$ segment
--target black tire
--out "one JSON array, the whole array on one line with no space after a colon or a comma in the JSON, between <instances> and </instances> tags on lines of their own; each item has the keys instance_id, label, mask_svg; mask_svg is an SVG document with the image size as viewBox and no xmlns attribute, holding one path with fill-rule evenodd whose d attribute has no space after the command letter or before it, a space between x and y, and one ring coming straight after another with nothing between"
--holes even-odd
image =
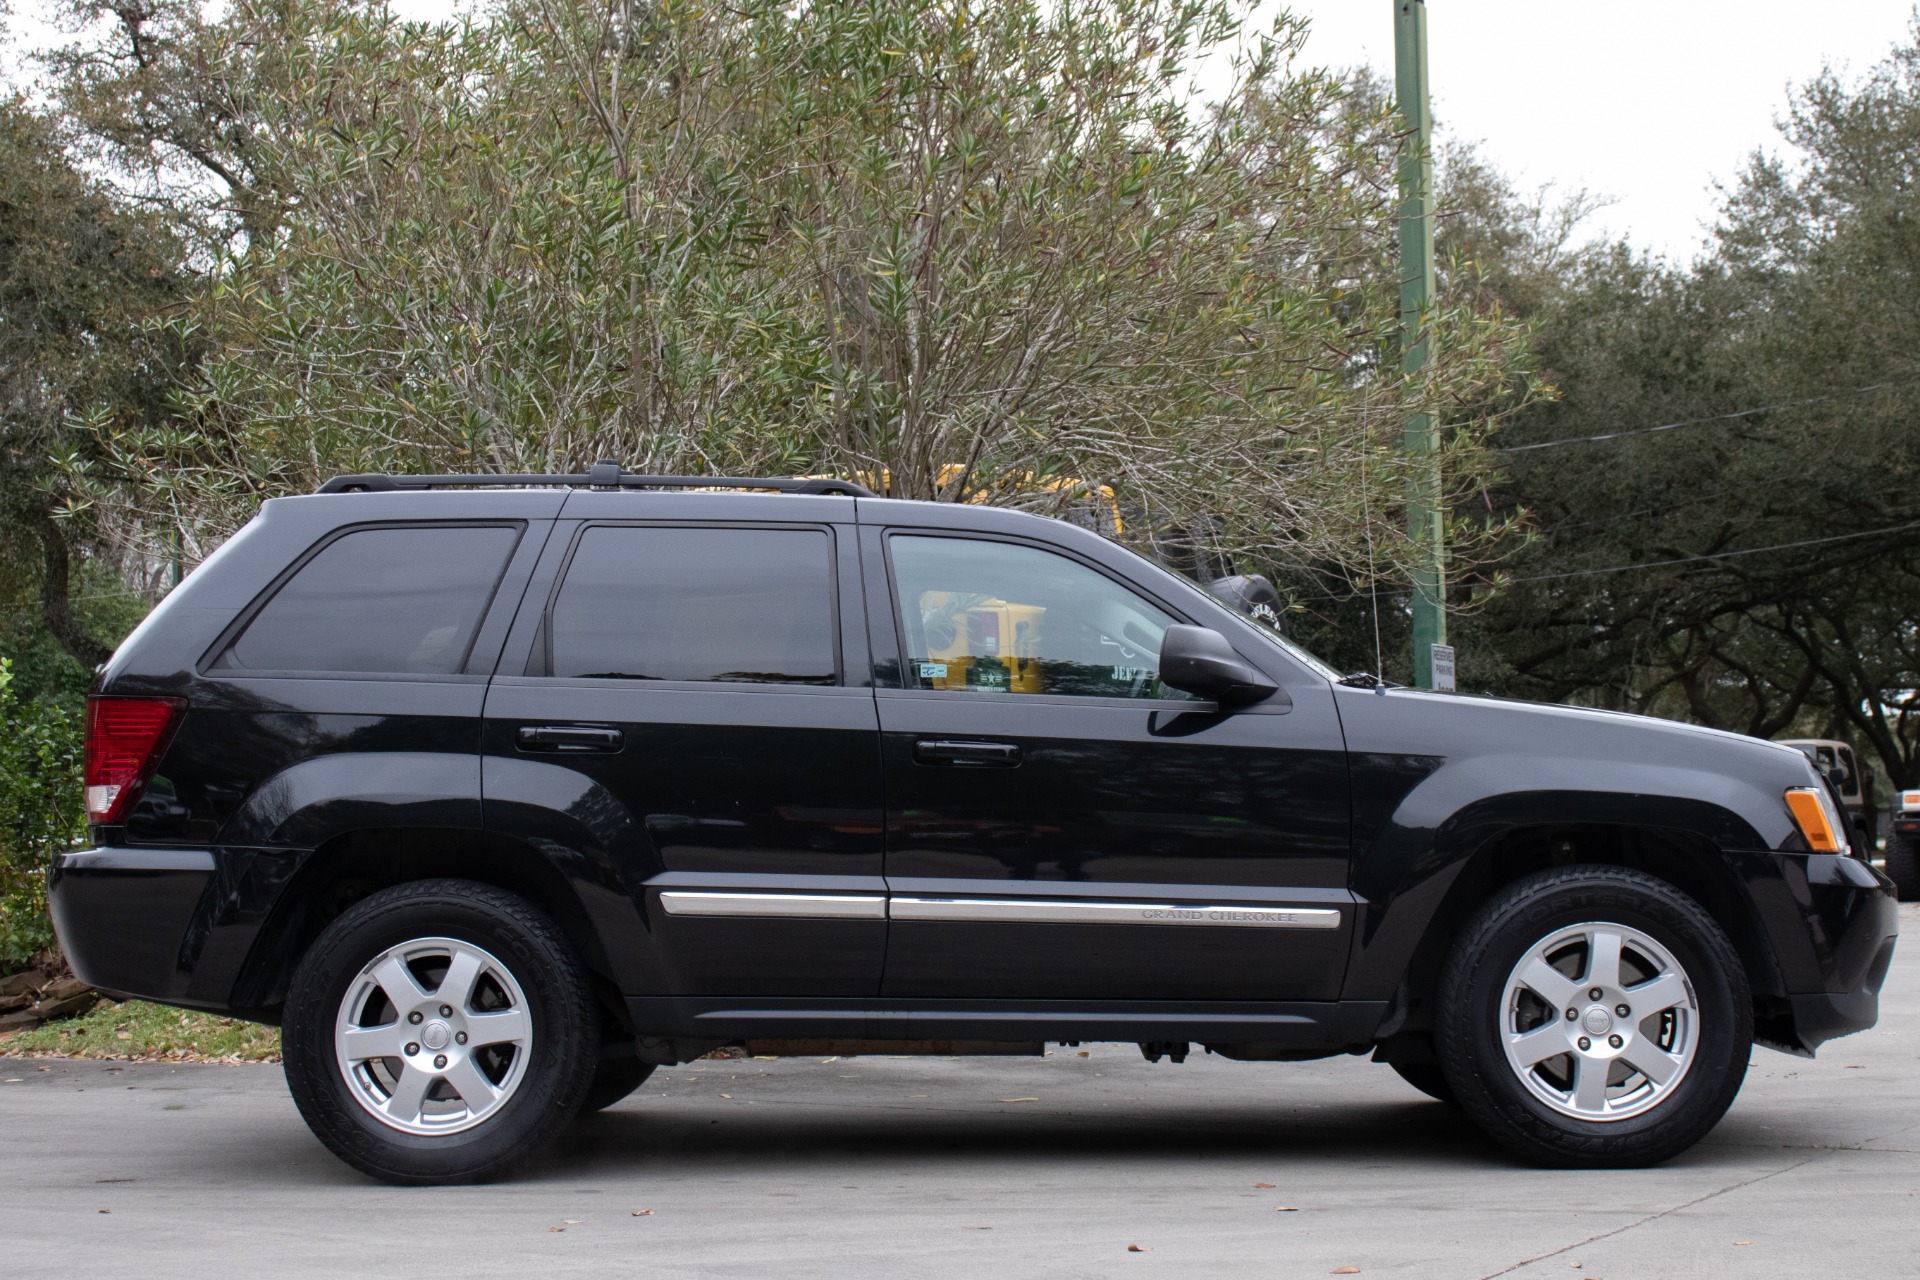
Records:
<instances>
[{"instance_id":1,"label":"black tire","mask_svg":"<svg viewBox=\"0 0 1920 1280\"><path fill-rule=\"evenodd\" d=\"M1408 1084L1430 1098L1452 1107L1458 1107L1459 1103L1439 1064L1431 1062L1411 1063L1389 1062L1390 1067Z\"/></svg>"},{"instance_id":2,"label":"black tire","mask_svg":"<svg viewBox=\"0 0 1920 1280\"><path fill-rule=\"evenodd\" d=\"M582 968L560 931L530 903L504 890L468 881L439 879L405 884L370 895L329 925L307 951L292 979L284 1012L283 1053L287 1085L303 1117L319 1139L345 1163L381 1181L415 1185L469 1183L497 1177L537 1152L562 1130L584 1104L598 1061L602 1023ZM532 1046L496 1110L460 1132L419 1134L392 1127L364 1106L334 1043L343 1004L361 987L363 969L391 949L420 938L446 938L479 949L499 962L519 988Z\"/></svg>"},{"instance_id":3,"label":"black tire","mask_svg":"<svg viewBox=\"0 0 1920 1280\"><path fill-rule=\"evenodd\" d=\"M1886 842L1884 860L1886 874L1895 883L1899 901L1920 901L1920 850L1913 838L1889 831Z\"/></svg>"},{"instance_id":4,"label":"black tire","mask_svg":"<svg viewBox=\"0 0 1920 1280\"><path fill-rule=\"evenodd\" d=\"M582 1115L601 1111L618 1103L627 1097L655 1072L655 1064L644 1063L629 1055L601 1060L595 1073L581 1109Z\"/></svg>"},{"instance_id":5,"label":"black tire","mask_svg":"<svg viewBox=\"0 0 1920 1280\"><path fill-rule=\"evenodd\" d=\"M1604 866L1573 866L1532 875L1504 889L1475 913L1451 949L1439 986L1436 1045L1442 1068L1465 1113L1490 1137L1531 1162L1562 1168L1642 1167L1668 1159L1697 1143L1722 1118L1743 1083L1752 1041L1752 1007L1748 979L1728 936L1700 905L1667 883L1639 872ZM1530 950L1581 924L1613 924L1644 935L1669 953L1691 986L1693 1059L1665 1093L1639 1114L1624 1118L1583 1119L1548 1106L1509 1061L1503 1043L1508 979ZM1534 1070L1580 1067L1570 1053ZM1617 1029L1638 1036L1644 1029L1624 1020ZM1565 1031L1569 1037L1582 1033L1585 1014ZM1568 998L1571 1003L1588 999L1582 991ZM1598 1023L1611 1030L1603 1009Z\"/></svg>"}]
</instances>

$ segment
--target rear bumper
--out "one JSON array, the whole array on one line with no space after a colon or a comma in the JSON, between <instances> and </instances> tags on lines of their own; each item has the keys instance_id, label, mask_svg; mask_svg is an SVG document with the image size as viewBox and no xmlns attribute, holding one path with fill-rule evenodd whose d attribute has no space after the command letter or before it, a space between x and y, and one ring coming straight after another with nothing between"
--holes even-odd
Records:
<instances>
[{"instance_id":1,"label":"rear bumper","mask_svg":"<svg viewBox=\"0 0 1920 1280\"><path fill-rule=\"evenodd\" d=\"M62 947L80 980L107 991L179 1005L224 1011L233 1009L234 989L268 906L300 860L300 855L265 850L104 847L65 853L56 859L49 878L49 910Z\"/></svg>"},{"instance_id":2,"label":"rear bumper","mask_svg":"<svg viewBox=\"0 0 1920 1280\"><path fill-rule=\"evenodd\" d=\"M188 950L190 927L217 867L213 853L205 850L100 848L67 853L56 859L49 882L49 901L53 922L63 950L80 979L104 990L162 1000L176 1000L184 996L193 969Z\"/></svg>"}]
</instances>

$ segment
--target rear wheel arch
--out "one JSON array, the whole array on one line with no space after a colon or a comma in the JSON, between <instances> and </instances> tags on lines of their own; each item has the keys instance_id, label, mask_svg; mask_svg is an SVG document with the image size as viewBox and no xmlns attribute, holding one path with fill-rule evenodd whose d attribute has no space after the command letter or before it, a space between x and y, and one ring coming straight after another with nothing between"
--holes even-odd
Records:
<instances>
[{"instance_id":1,"label":"rear wheel arch","mask_svg":"<svg viewBox=\"0 0 1920 1280\"><path fill-rule=\"evenodd\" d=\"M258 1013L273 1013L284 1001L293 971L321 932L353 904L381 890L410 882L451 878L489 885L513 893L534 905L561 931L580 959L604 1005L624 1017L613 971L596 928L567 876L541 851L517 839L468 829L418 828L371 828L340 834L312 852L279 894L236 981L230 1001L235 1008Z\"/></svg>"}]
</instances>

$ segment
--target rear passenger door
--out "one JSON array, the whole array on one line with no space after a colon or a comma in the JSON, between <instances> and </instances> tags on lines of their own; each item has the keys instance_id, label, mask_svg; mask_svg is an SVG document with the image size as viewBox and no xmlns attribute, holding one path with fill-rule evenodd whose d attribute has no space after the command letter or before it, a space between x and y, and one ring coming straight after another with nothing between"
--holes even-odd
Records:
<instances>
[{"instance_id":1,"label":"rear passenger door","mask_svg":"<svg viewBox=\"0 0 1920 1280\"><path fill-rule=\"evenodd\" d=\"M625 896L640 921L600 934L624 953L609 958L631 996L865 997L877 992L886 931L876 718L868 680L844 675L867 666L863 640L853 665L844 651L848 621L859 631L857 552L833 520L741 521L591 519L559 522L508 649L521 657L494 678L486 706L483 767L487 826L557 850L579 881ZM637 498L650 510L721 509L725 495L663 495ZM634 495L582 495L588 508L632 511ZM851 501L782 499L798 508L852 509Z\"/></svg>"}]
</instances>

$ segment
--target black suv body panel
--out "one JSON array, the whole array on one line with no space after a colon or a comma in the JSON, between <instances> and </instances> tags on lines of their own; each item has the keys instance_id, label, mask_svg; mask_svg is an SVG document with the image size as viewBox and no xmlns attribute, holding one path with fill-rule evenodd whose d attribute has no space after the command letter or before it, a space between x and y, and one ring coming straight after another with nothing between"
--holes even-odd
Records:
<instances>
[{"instance_id":1,"label":"black suv body panel","mask_svg":"<svg viewBox=\"0 0 1920 1280\"><path fill-rule=\"evenodd\" d=\"M560 922L644 1036L704 1043L759 1037L1186 1040L1272 1047L1276 1056L1364 1046L1420 1018L1417 993L1454 927L1528 840L1604 852L1632 832L1637 856L1712 907L1739 944L1774 1044L1801 1051L1872 1022L1896 927L1888 883L1859 859L1809 851L1781 799L1812 776L1794 749L1636 717L1336 684L1200 590L1088 531L991 507L791 494L506 490L354 493L276 500L186 580L122 646L99 680L101 694L184 696L190 707L125 823L94 828L97 849L62 857L50 883L56 925L78 973L106 989L271 1019L304 940L358 893L416 875L472 874L529 895ZM1280 690L1232 713L1179 696L1068 696L968 686L911 646L896 598L893 539L933 537L1026 548L1168 620L1214 629ZM556 612L572 558L593 530L780 530L818 540L835 670L790 678L656 679L651 672L556 674ZM515 529L457 665L425 673L261 671L221 656L294 569L352 530L447 525Z\"/></svg>"}]
</instances>

